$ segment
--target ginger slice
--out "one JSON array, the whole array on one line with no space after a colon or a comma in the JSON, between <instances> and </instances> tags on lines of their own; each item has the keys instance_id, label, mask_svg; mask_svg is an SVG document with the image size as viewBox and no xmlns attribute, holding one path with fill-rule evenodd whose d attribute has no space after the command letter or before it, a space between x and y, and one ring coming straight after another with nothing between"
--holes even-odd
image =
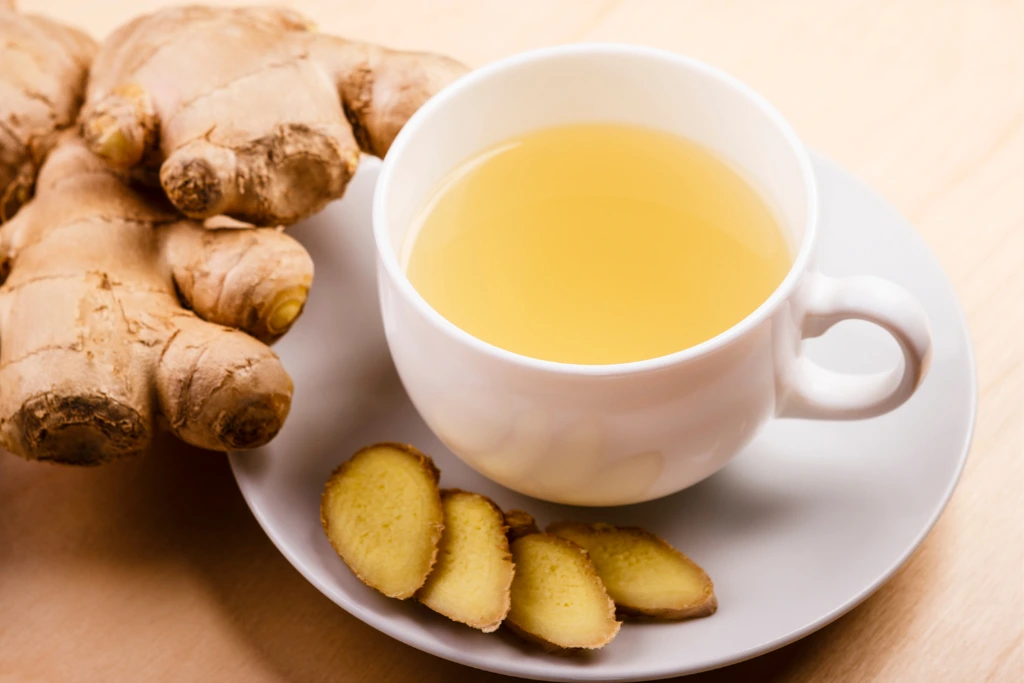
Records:
<instances>
[{"instance_id":1,"label":"ginger slice","mask_svg":"<svg viewBox=\"0 0 1024 683\"><path fill-rule=\"evenodd\" d=\"M444 525L444 517L438 484L439 471L429 457L408 444L380 443L361 449L334 471L326 483L321 500L321 521L329 541L345 563L362 582L389 597L403 599L413 596L423 585L435 562Z\"/></svg>"},{"instance_id":2,"label":"ginger slice","mask_svg":"<svg viewBox=\"0 0 1024 683\"><path fill-rule=\"evenodd\" d=\"M503 514L495 503L485 496L456 489L441 491L441 498L444 514L444 530L441 538L437 562L427 581L417 594L417 599L431 609L455 621L463 623L487 633L496 630L505 618L510 608L510 588L514 572Z\"/></svg>"},{"instance_id":3,"label":"ginger slice","mask_svg":"<svg viewBox=\"0 0 1024 683\"><path fill-rule=\"evenodd\" d=\"M528 512L518 509L514 509L505 512L504 516L507 529L507 535L510 543L526 535L540 533L540 531L534 519Z\"/></svg>"},{"instance_id":4,"label":"ginger slice","mask_svg":"<svg viewBox=\"0 0 1024 683\"><path fill-rule=\"evenodd\" d=\"M658 619L679 619L709 616L718 609L712 581L703 569L658 536L636 527L617 527L605 524L584 524L572 522L558 522L547 526L547 532L573 542L586 549L617 608L620 615L652 617Z\"/></svg>"},{"instance_id":5,"label":"ginger slice","mask_svg":"<svg viewBox=\"0 0 1024 683\"><path fill-rule=\"evenodd\" d=\"M505 622L512 631L529 641L538 643L550 650L596 649L604 646L614 638L621 626L615 617L615 608L586 551L577 544L547 533L533 533L514 540L511 547L516 569L511 589L511 608Z\"/></svg>"}]
</instances>

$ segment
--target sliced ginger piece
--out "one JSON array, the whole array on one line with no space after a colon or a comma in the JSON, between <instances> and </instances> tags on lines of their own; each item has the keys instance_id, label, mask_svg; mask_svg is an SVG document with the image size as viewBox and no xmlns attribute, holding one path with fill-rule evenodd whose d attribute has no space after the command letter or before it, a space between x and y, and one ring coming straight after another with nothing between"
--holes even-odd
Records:
<instances>
[{"instance_id":1,"label":"sliced ginger piece","mask_svg":"<svg viewBox=\"0 0 1024 683\"><path fill-rule=\"evenodd\" d=\"M618 634L620 624L615 617L615 608L586 551L575 543L551 534L533 533L514 540L511 547L516 569L511 589L511 608L505 622L512 630L525 639L540 644L549 650L602 648Z\"/></svg>"},{"instance_id":2,"label":"sliced ginger piece","mask_svg":"<svg viewBox=\"0 0 1024 683\"><path fill-rule=\"evenodd\" d=\"M389 597L403 599L413 596L423 585L435 562L444 525L444 518L438 485L439 471L429 457L409 445L393 443L379 443L360 450L333 472L325 486L321 501L321 519L326 535L337 553L359 579Z\"/></svg>"},{"instance_id":3,"label":"sliced ginger piece","mask_svg":"<svg viewBox=\"0 0 1024 683\"><path fill-rule=\"evenodd\" d=\"M503 514L494 502L482 495L455 489L441 491L441 498L444 514L444 530L441 537L437 562L424 585L416 595L417 599L431 609L455 621L463 623L487 633L496 630L505 618L510 608L510 591L514 570Z\"/></svg>"},{"instance_id":4,"label":"sliced ginger piece","mask_svg":"<svg viewBox=\"0 0 1024 683\"><path fill-rule=\"evenodd\" d=\"M665 619L679 619L709 616L718 609L712 581L702 568L658 536L636 527L617 527L605 524L584 524L572 522L558 522L548 526L547 532L573 542L586 549L620 614Z\"/></svg>"},{"instance_id":5,"label":"sliced ginger piece","mask_svg":"<svg viewBox=\"0 0 1024 683\"><path fill-rule=\"evenodd\" d=\"M540 531L534 519L528 512L518 509L506 511L504 515L508 539L510 543L526 535L540 533Z\"/></svg>"}]
</instances>

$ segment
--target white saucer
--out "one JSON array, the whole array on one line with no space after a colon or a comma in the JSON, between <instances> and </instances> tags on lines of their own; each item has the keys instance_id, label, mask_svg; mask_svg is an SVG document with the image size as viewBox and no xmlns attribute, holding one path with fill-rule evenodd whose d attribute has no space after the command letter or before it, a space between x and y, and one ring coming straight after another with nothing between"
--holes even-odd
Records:
<instances>
[{"instance_id":1,"label":"white saucer","mask_svg":"<svg viewBox=\"0 0 1024 683\"><path fill-rule=\"evenodd\" d=\"M370 217L371 198L379 163L366 162L342 201L291 231L315 255L316 283L303 318L276 348L296 383L291 418L273 444L259 451L231 455L231 465L245 499L268 535L295 567L330 599L370 625L414 647L469 666L510 675L547 680L643 680L686 674L723 666L776 649L829 623L865 599L901 566L931 528L950 496L965 462L975 414L976 381L972 351L964 319L942 269L913 229L879 196L832 163L816 157L823 200L820 268L829 275L877 274L891 279L918 295L929 314L935 341L932 370L916 396L898 410L881 418L858 422L776 421L723 471L697 486L659 501L621 508L572 508L543 503L505 490L470 470L438 442L414 412L391 367L378 314ZM564 518L643 526L665 537L705 567L715 583L721 609L712 618L669 624L627 624L607 648L584 657L553 657L500 632L488 636L449 621L412 602L391 601L361 584L334 554L321 529L317 510L322 486L330 471L359 447L380 440L407 441L432 455L442 471L441 485L480 491L506 507L522 507L536 514L541 525ZM842 371L877 371L896 363L897 349L887 336L866 324L844 323L808 348L815 359Z\"/></svg>"}]
</instances>

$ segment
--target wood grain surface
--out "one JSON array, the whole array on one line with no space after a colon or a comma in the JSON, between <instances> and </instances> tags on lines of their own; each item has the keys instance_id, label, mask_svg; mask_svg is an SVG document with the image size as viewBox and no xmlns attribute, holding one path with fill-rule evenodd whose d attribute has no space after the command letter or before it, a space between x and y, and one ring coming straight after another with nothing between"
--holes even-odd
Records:
<instances>
[{"instance_id":1,"label":"wood grain surface","mask_svg":"<svg viewBox=\"0 0 1024 683\"><path fill-rule=\"evenodd\" d=\"M474 66L529 48L573 41L620 41L651 45L687 53L730 71L760 90L788 117L804 140L870 182L908 216L948 270L970 322L980 377L980 406L972 453L960 486L934 531L901 571L862 606L820 632L762 658L687 679L696 683L733 681L968 682L1022 680L1024 613L1024 441L1024 3L1007 1L715 2L547 0L428 1L306 0L286 3L309 13L324 30L401 47L444 51ZM150 456L89 471L31 464L0 452L0 681L378 681L399 683L511 679L476 672L413 650L367 627L322 596L279 555L246 508L223 458L166 441ZM100 37L130 16L161 4L158 0L21 0L22 7L78 24Z\"/></svg>"}]
</instances>

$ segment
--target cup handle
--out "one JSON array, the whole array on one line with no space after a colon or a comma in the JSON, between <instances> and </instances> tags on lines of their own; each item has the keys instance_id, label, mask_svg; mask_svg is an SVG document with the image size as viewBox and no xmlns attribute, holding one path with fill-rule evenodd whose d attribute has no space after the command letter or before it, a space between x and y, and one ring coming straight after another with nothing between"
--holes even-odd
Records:
<instances>
[{"instance_id":1,"label":"cup handle","mask_svg":"<svg viewBox=\"0 0 1024 683\"><path fill-rule=\"evenodd\" d=\"M881 415L898 407L912 395L927 373L931 354L931 335L927 318L922 306L908 291L889 281L873 276L833 278L812 272L802 284L797 305L803 310L801 339L819 337L838 322L849 319L863 320L880 326L893 336L902 350L903 362L891 370L869 374L851 374L830 371L800 354L789 377L781 405L779 417L844 420L862 419Z\"/></svg>"}]
</instances>

